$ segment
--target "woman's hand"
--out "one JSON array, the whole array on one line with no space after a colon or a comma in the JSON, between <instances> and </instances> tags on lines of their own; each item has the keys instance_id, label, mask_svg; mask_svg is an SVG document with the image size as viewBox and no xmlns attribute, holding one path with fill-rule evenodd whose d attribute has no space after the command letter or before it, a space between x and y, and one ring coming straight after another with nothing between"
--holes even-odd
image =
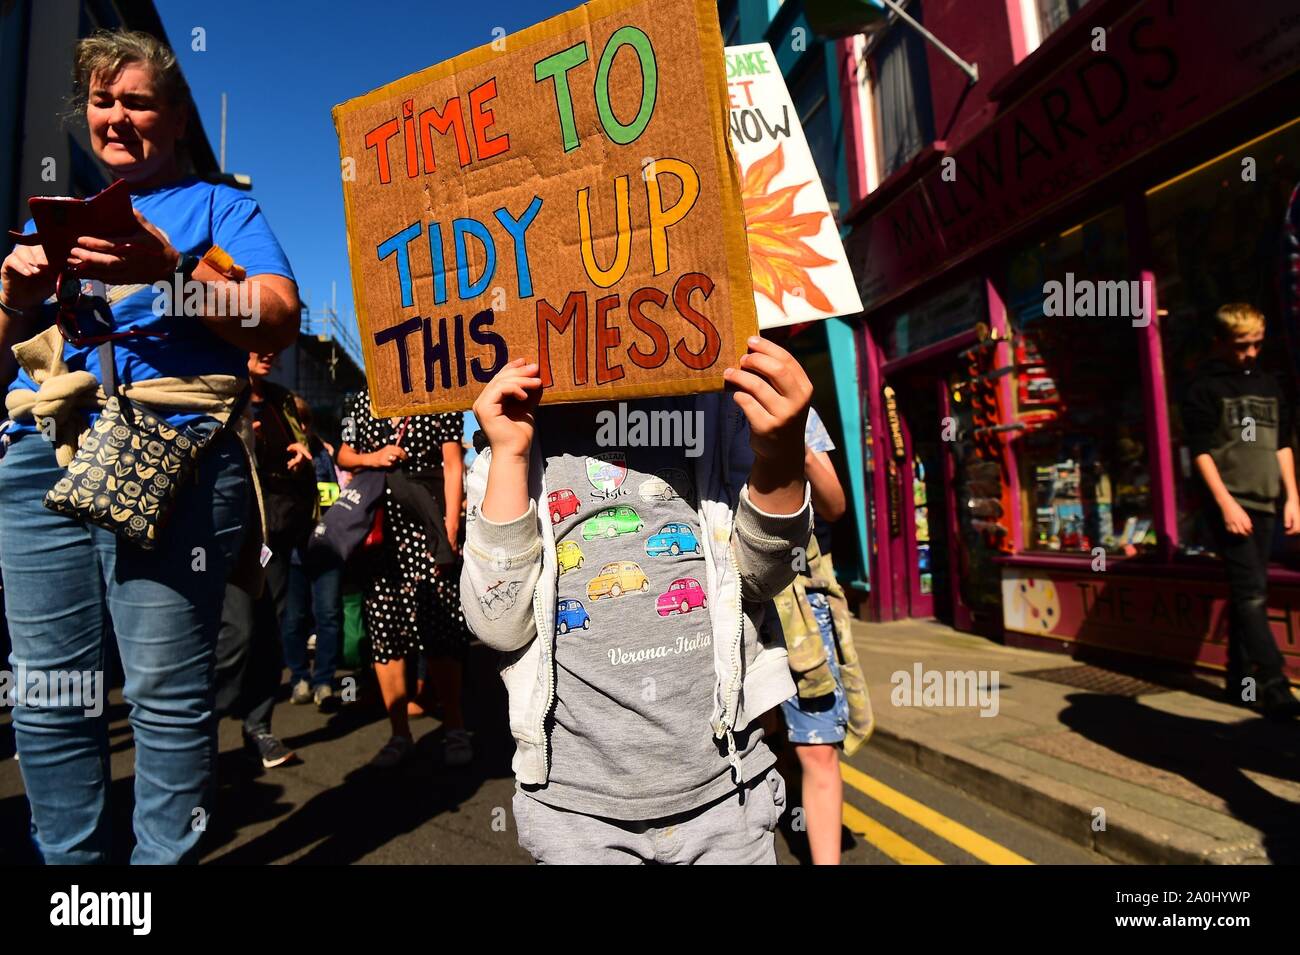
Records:
<instances>
[{"instance_id":1,"label":"woman's hand","mask_svg":"<svg viewBox=\"0 0 1300 955\"><path fill-rule=\"evenodd\" d=\"M169 279L178 267L181 256L164 235L139 212L134 212L140 228L130 235L107 238L81 236L69 254L67 265L75 270L78 276L116 284L148 284Z\"/></svg>"},{"instance_id":2,"label":"woman's hand","mask_svg":"<svg viewBox=\"0 0 1300 955\"><path fill-rule=\"evenodd\" d=\"M42 246L37 245L29 246L18 245L4 260L0 270L0 280L4 303L14 308L29 308L37 306L54 293L58 270L49 264Z\"/></svg>"},{"instance_id":3,"label":"woman's hand","mask_svg":"<svg viewBox=\"0 0 1300 955\"><path fill-rule=\"evenodd\" d=\"M739 369L727 368L723 378L736 389L733 397L749 421L752 447L757 457L772 463L778 463L802 475L805 454L804 431L813 390L810 380L800 365L788 351L758 336L752 336L748 341L749 352L741 359Z\"/></svg>"},{"instance_id":4,"label":"woman's hand","mask_svg":"<svg viewBox=\"0 0 1300 955\"><path fill-rule=\"evenodd\" d=\"M535 429L534 413L542 394L542 382L538 375L539 364L519 358L504 365L482 391L473 406L473 412L492 449L494 460L511 459L527 462Z\"/></svg>"},{"instance_id":5,"label":"woman's hand","mask_svg":"<svg viewBox=\"0 0 1300 955\"><path fill-rule=\"evenodd\" d=\"M374 469L383 469L390 468L407 459L407 452L399 446L391 444L365 456L367 466Z\"/></svg>"}]
</instances>

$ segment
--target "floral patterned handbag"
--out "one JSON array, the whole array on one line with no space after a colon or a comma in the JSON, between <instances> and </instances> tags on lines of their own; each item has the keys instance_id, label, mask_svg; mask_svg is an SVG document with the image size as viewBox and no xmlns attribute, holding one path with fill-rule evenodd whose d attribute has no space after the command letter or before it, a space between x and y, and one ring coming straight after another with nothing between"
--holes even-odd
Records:
<instances>
[{"instance_id":1,"label":"floral patterned handbag","mask_svg":"<svg viewBox=\"0 0 1300 955\"><path fill-rule=\"evenodd\" d=\"M46 495L43 506L107 529L148 551L154 549L175 505L179 492L192 477L201 451L242 413L247 389L236 402L226 425L198 435L192 429L178 430L158 416L120 394L116 389L111 342L100 350L102 372L109 397L99 417L84 439L62 478Z\"/></svg>"}]
</instances>

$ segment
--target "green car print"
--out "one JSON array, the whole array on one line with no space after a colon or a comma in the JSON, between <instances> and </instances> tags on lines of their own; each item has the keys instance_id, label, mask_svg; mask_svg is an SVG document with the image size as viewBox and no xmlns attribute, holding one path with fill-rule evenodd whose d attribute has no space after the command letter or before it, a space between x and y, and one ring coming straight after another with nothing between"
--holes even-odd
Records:
<instances>
[{"instance_id":1,"label":"green car print","mask_svg":"<svg viewBox=\"0 0 1300 955\"><path fill-rule=\"evenodd\" d=\"M612 538L622 534L637 533L644 527L644 522L633 508L625 506L618 506L603 510L583 523L582 534L584 540L591 540L598 537Z\"/></svg>"}]
</instances>

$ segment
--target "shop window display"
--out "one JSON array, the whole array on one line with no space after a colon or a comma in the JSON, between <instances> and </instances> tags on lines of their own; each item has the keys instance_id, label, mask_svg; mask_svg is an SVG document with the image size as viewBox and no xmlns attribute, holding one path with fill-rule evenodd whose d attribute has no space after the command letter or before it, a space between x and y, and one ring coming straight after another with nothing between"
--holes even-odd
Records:
<instances>
[{"instance_id":1,"label":"shop window display","mask_svg":"<svg viewBox=\"0 0 1300 955\"><path fill-rule=\"evenodd\" d=\"M1005 284L1011 321L1015 406L1008 416L1020 426L1015 443L1021 491L1020 503L1025 550L1092 554L1098 546L1111 554L1137 555L1155 550L1146 423L1144 419L1138 334L1139 302L1095 294L1089 306L1082 295L1103 288L1102 283L1130 282L1123 212L1118 207L1013 255ZM1062 293L1069 302L1063 315L1060 306Z\"/></svg>"},{"instance_id":2,"label":"shop window display","mask_svg":"<svg viewBox=\"0 0 1300 955\"><path fill-rule=\"evenodd\" d=\"M923 595L931 595L933 588L933 577L931 565L930 526L925 464L919 456L913 459L913 485L914 527L917 555L917 571L919 575L919 592Z\"/></svg>"},{"instance_id":3,"label":"shop window display","mask_svg":"<svg viewBox=\"0 0 1300 955\"><path fill-rule=\"evenodd\" d=\"M1147 213L1152 243L1176 481L1179 551L1186 555L1212 554L1205 507L1208 502L1184 440L1180 405L1197 367L1207 358L1213 337L1213 314L1222 304L1247 301L1265 313L1268 324L1260 365L1277 375L1285 387L1294 380L1296 328L1288 328L1279 293L1285 261L1282 252L1284 221L1292 192L1300 180L1300 118L1147 191ZM1300 543L1278 532L1273 549L1275 560L1295 554Z\"/></svg>"},{"instance_id":4,"label":"shop window display","mask_svg":"<svg viewBox=\"0 0 1300 955\"><path fill-rule=\"evenodd\" d=\"M982 452L973 438L980 426L972 399L969 373L955 371L948 377L949 411L958 440L950 443L954 467L953 475L957 503L959 579L963 601L977 618L1001 620L1000 583L1002 571L996 559L1003 553L1002 543L1005 538L1005 520L1002 504L1004 489L1001 461Z\"/></svg>"}]
</instances>

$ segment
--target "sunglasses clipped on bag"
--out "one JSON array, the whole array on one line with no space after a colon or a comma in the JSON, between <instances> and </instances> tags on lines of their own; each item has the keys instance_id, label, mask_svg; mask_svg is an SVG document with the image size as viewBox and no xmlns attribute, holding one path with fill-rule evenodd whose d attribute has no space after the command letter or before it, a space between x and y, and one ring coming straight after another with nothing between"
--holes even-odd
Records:
<instances>
[{"instance_id":1,"label":"sunglasses clipped on bag","mask_svg":"<svg viewBox=\"0 0 1300 955\"><path fill-rule=\"evenodd\" d=\"M62 272L56 282L56 300L58 307L55 322L63 339L75 347L89 347L111 342L143 337L165 338L165 332L136 329L120 332L110 331L114 326L108 305L107 288L100 280L82 280L72 272ZM94 323L104 330L99 333L83 333L78 324L78 314L87 314Z\"/></svg>"}]
</instances>

